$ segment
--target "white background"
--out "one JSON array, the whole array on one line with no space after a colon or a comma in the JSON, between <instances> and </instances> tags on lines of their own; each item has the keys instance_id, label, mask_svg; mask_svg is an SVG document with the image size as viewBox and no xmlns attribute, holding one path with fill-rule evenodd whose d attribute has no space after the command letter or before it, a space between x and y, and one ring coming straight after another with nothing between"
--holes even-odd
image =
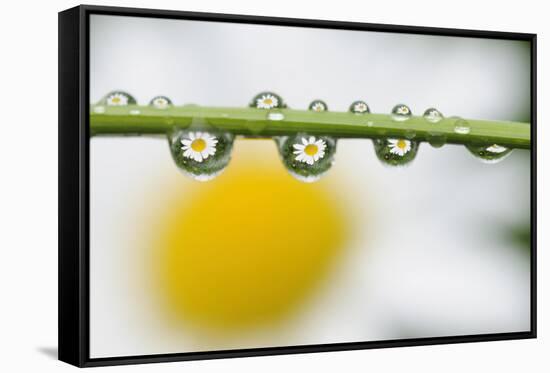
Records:
<instances>
[{"instance_id":1,"label":"white background","mask_svg":"<svg viewBox=\"0 0 550 373\"><path fill-rule=\"evenodd\" d=\"M68 370L72 368L55 360L57 335L57 12L78 4L70 1L38 2L10 3L1 13L0 32L2 51L0 75L2 111L0 146L2 173L0 198L1 228L0 287L1 300L0 345L2 370L7 372ZM548 276L545 270L547 234L543 234L545 225L544 206L546 199L542 185L547 178L543 168L546 152L544 147L546 114L544 104L550 97L546 87L549 43L546 38L550 33L543 2L467 1L444 3L440 1L414 1L354 2L341 0L335 3L283 1L204 1L130 1L104 2L100 4L217 12L398 24L530 32L539 34L539 108L538 112L539 164L538 202L539 216L539 336L537 340L483 343L269 357L123 367L114 369L129 371L143 371L184 369L201 372L232 371L247 372L297 370L393 371L450 372L479 371L544 371L550 364L543 354L549 350L548 329L545 319Z\"/></svg>"}]
</instances>

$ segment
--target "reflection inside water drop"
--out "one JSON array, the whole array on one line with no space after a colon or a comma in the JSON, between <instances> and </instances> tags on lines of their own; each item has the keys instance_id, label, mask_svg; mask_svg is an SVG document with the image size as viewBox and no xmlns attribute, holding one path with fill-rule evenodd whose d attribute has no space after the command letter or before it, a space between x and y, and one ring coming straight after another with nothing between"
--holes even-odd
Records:
<instances>
[{"instance_id":1,"label":"reflection inside water drop","mask_svg":"<svg viewBox=\"0 0 550 373\"><path fill-rule=\"evenodd\" d=\"M398 104L392 109L391 116L393 120L398 121L405 121L409 119L412 115L412 113L410 109L407 105L402 104Z\"/></svg>"},{"instance_id":2,"label":"reflection inside water drop","mask_svg":"<svg viewBox=\"0 0 550 373\"><path fill-rule=\"evenodd\" d=\"M389 138L387 139L376 139L373 141L376 155L380 161L384 164L392 166L404 166L411 162L416 156L418 149L420 143L405 139Z\"/></svg>"},{"instance_id":3,"label":"reflection inside water drop","mask_svg":"<svg viewBox=\"0 0 550 373\"><path fill-rule=\"evenodd\" d=\"M313 182L319 180L332 166L336 149L336 140L327 136L316 136L305 134L298 134L294 136L280 137L276 139L280 155L284 165L291 175L301 181L308 182Z\"/></svg>"},{"instance_id":4,"label":"reflection inside water drop","mask_svg":"<svg viewBox=\"0 0 550 373\"><path fill-rule=\"evenodd\" d=\"M497 163L501 161L511 154L512 149L502 146L495 144L490 145L466 145L466 147L472 155L482 162L489 164L493 164Z\"/></svg>"},{"instance_id":5,"label":"reflection inside water drop","mask_svg":"<svg viewBox=\"0 0 550 373\"><path fill-rule=\"evenodd\" d=\"M429 108L424 112L423 117L425 120L431 123L436 123L440 122L443 118L443 117L442 113L438 110L434 108Z\"/></svg>"},{"instance_id":6,"label":"reflection inside water drop","mask_svg":"<svg viewBox=\"0 0 550 373\"><path fill-rule=\"evenodd\" d=\"M217 133L209 131L181 130L177 130L169 136L169 143L172 156L178 168L185 174L199 181L205 181L210 180L219 175L227 166L229 162L234 139L234 135L227 133Z\"/></svg>"},{"instance_id":7,"label":"reflection inside water drop","mask_svg":"<svg viewBox=\"0 0 550 373\"><path fill-rule=\"evenodd\" d=\"M465 135L470 133L471 128L469 123L465 120L459 117L453 117L454 121L455 119L454 126L454 131L455 133Z\"/></svg>"}]
</instances>

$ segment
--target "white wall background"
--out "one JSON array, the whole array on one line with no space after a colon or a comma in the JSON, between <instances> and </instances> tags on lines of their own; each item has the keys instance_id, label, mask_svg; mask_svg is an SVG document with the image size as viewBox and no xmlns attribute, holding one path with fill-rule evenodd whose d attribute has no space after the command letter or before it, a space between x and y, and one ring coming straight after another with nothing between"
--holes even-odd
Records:
<instances>
[{"instance_id":1,"label":"white wall background","mask_svg":"<svg viewBox=\"0 0 550 373\"><path fill-rule=\"evenodd\" d=\"M51 358L56 349L57 327L57 197L57 11L76 5L72 0L49 3L35 1L9 5L1 14L2 66L0 70L1 98L4 104L3 129L0 144L2 175L0 210L3 225L0 236L0 289L2 296L0 312L0 343L5 371L64 371L72 368ZM389 1L373 3L345 1L334 3L299 3L295 1L260 2L256 1L158 1L106 1L102 4L187 10L400 24L532 32L539 33L539 185L539 316L539 340L437 346L241 359L116 368L128 371L162 371L186 369L199 372L230 371L244 372L298 370L394 371L449 372L480 371L543 371L548 362L544 355L550 345L548 338L549 328L544 316L547 311L547 300L542 294L548 293L547 256L544 250L549 236L543 232L548 219L543 211L547 201L543 186L548 177L543 168L547 157L543 141L550 135L543 124L549 119L544 104L550 97L546 85L550 43L546 38L550 32L542 2L464 1L443 4L437 1Z\"/></svg>"}]
</instances>

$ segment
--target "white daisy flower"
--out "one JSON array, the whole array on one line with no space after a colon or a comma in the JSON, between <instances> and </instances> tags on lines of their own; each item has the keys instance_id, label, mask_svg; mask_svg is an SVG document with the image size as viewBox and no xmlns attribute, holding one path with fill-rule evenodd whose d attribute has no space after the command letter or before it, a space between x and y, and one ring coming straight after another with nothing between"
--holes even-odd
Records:
<instances>
[{"instance_id":1,"label":"white daisy flower","mask_svg":"<svg viewBox=\"0 0 550 373\"><path fill-rule=\"evenodd\" d=\"M184 157L192 159L198 162L205 160L210 156L213 156L216 152L216 145L218 142L217 138L206 132L189 132L186 138L181 139L182 149Z\"/></svg>"},{"instance_id":2,"label":"white daisy flower","mask_svg":"<svg viewBox=\"0 0 550 373\"><path fill-rule=\"evenodd\" d=\"M314 105L311 105L311 110L318 112L321 112L326 110L326 105L319 101L317 101L312 104Z\"/></svg>"},{"instance_id":3,"label":"white daisy flower","mask_svg":"<svg viewBox=\"0 0 550 373\"><path fill-rule=\"evenodd\" d=\"M359 102L355 104L353 108L353 111L357 113L363 113L367 111L368 110L368 106L363 102Z\"/></svg>"},{"instance_id":4,"label":"white daisy flower","mask_svg":"<svg viewBox=\"0 0 550 373\"><path fill-rule=\"evenodd\" d=\"M494 153L502 153L508 150L506 147L500 146L496 144L494 144L486 148L487 151Z\"/></svg>"},{"instance_id":5,"label":"white daisy flower","mask_svg":"<svg viewBox=\"0 0 550 373\"><path fill-rule=\"evenodd\" d=\"M315 162L324 157L325 153L326 146L327 146L325 141L320 139L318 141L314 136L310 136L308 140L304 137L301 138L302 144L293 144L294 152L292 153L296 154L295 160L312 165Z\"/></svg>"},{"instance_id":6,"label":"white daisy flower","mask_svg":"<svg viewBox=\"0 0 550 373\"><path fill-rule=\"evenodd\" d=\"M256 107L262 109L271 109L278 106L278 100L274 95L270 94L263 94L261 97L256 100Z\"/></svg>"},{"instance_id":7,"label":"white daisy flower","mask_svg":"<svg viewBox=\"0 0 550 373\"><path fill-rule=\"evenodd\" d=\"M170 102L164 97L155 97L152 102L152 106L158 109L166 109L170 104Z\"/></svg>"},{"instance_id":8,"label":"white daisy flower","mask_svg":"<svg viewBox=\"0 0 550 373\"><path fill-rule=\"evenodd\" d=\"M406 106L405 105L401 105L396 108L396 113L402 115L408 115L410 113L410 109Z\"/></svg>"},{"instance_id":9,"label":"white daisy flower","mask_svg":"<svg viewBox=\"0 0 550 373\"><path fill-rule=\"evenodd\" d=\"M109 96L106 98L107 105L114 106L126 106L128 103L128 97L125 95L121 93L114 93Z\"/></svg>"},{"instance_id":10,"label":"white daisy flower","mask_svg":"<svg viewBox=\"0 0 550 373\"><path fill-rule=\"evenodd\" d=\"M409 140L399 139L388 139L388 145L390 149L390 153L401 156L403 156L411 150L411 143Z\"/></svg>"}]
</instances>

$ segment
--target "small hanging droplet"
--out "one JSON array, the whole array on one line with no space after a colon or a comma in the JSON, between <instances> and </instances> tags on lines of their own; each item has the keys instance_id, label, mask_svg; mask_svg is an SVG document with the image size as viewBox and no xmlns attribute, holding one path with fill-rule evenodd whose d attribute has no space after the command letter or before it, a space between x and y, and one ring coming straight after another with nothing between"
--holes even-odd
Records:
<instances>
[{"instance_id":1,"label":"small hanging droplet","mask_svg":"<svg viewBox=\"0 0 550 373\"><path fill-rule=\"evenodd\" d=\"M297 179L304 182L313 182L319 180L332 166L336 149L336 139L326 136L316 136L305 134L298 134L294 136L280 137L276 139L279 151L284 165L291 175Z\"/></svg>"},{"instance_id":2,"label":"small hanging droplet","mask_svg":"<svg viewBox=\"0 0 550 373\"><path fill-rule=\"evenodd\" d=\"M168 108L172 106L172 102L168 97L164 96L155 96L149 103L149 105L157 109L163 110Z\"/></svg>"},{"instance_id":3,"label":"small hanging droplet","mask_svg":"<svg viewBox=\"0 0 550 373\"><path fill-rule=\"evenodd\" d=\"M229 133L220 133L190 130L178 130L169 135L169 143L172 156L178 168L185 174L199 181L208 181L219 175L227 166L229 162L234 139L233 135Z\"/></svg>"},{"instance_id":4,"label":"small hanging droplet","mask_svg":"<svg viewBox=\"0 0 550 373\"><path fill-rule=\"evenodd\" d=\"M434 108L429 108L423 113L423 118L427 121L434 124L439 122L444 118L441 112L438 110Z\"/></svg>"},{"instance_id":5,"label":"small hanging droplet","mask_svg":"<svg viewBox=\"0 0 550 373\"><path fill-rule=\"evenodd\" d=\"M249 106L253 108L269 110L272 109L279 109L286 108L286 105L281 97L275 93L266 91L267 92L262 92L256 95L252 100Z\"/></svg>"},{"instance_id":6,"label":"small hanging droplet","mask_svg":"<svg viewBox=\"0 0 550 373\"><path fill-rule=\"evenodd\" d=\"M376 139L373 141L376 154L380 161L387 165L394 166L403 166L411 162L415 158L418 151L419 143L417 142L405 139L387 138L389 139Z\"/></svg>"},{"instance_id":7,"label":"small hanging droplet","mask_svg":"<svg viewBox=\"0 0 550 373\"><path fill-rule=\"evenodd\" d=\"M458 134L465 135L469 134L471 129L470 124L465 120L459 117L453 117L454 121L455 119L454 126L454 132Z\"/></svg>"},{"instance_id":8,"label":"small hanging droplet","mask_svg":"<svg viewBox=\"0 0 550 373\"><path fill-rule=\"evenodd\" d=\"M136 103L135 98L126 92L122 91L112 91L106 95L100 100L100 104L111 106L120 106L135 105Z\"/></svg>"},{"instance_id":9,"label":"small hanging droplet","mask_svg":"<svg viewBox=\"0 0 550 373\"><path fill-rule=\"evenodd\" d=\"M351 113L358 114L363 114L370 113L370 109L366 102L358 100L359 101L355 101L350 105L349 110Z\"/></svg>"},{"instance_id":10,"label":"small hanging droplet","mask_svg":"<svg viewBox=\"0 0 550 373\"><path fill-rule=\"evenodd\" d=\"M311 102L308 107L309 110L317 112L321 112L328 111L328 107L324 101L320 100L315 100Z\"/></svg>"},{"instance_id":11,"label":"small hanging droplet","mask_svg":"<svg viewBox=\"0 0 550 373\"><path fill-rule=\"evenodd\" d=\"M501 161L511 154L512 149L502 146L495 144L490 145L466 145L466 147L472 155L484 163L491 164L497 163Z\"/></svg>"},{"instance_id":12,"label":"small hanging droplet","mask_svg":"<svg viewBox=\"0 0 550 373\"><path fill-rule=\"evenodd\" d=\"M391 113L392 119L396 121L405 121L409 119L412 115L412 113L410 109L407 105L401 104L397 104L399 105L394 106Z\"/></svg>"},{"instance_id":13,"label":"small hanging droplet","mask_svg":"<svg viewBox=\"0 0 550 373\"><path fill-rule=\"evenodd\" d=\"M440 148L444 146L446 142L446 137L443 133L435 131L431 131L429 132L428 133L427 140L430 145L434 148Z\"/></svg>"}]
</instances>

